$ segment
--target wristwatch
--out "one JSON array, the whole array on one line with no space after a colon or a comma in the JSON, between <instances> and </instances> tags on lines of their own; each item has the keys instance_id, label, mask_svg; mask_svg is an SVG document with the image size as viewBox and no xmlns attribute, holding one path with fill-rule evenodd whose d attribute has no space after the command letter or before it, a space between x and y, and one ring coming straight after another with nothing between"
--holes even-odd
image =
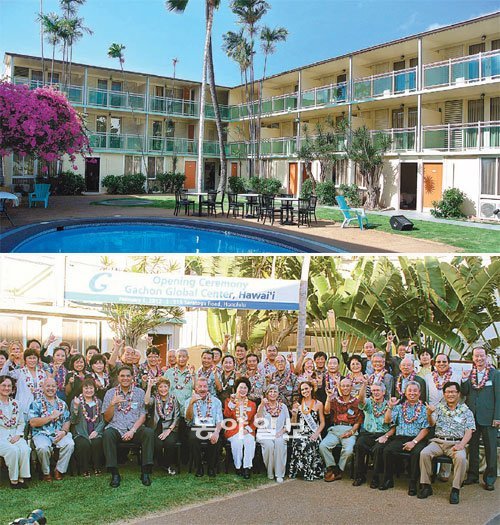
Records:
<instances>
[{"instance_id":1,"label":"wristwatch","mask_svg":"<svg viewBox=\"0 0 500 525\"><path fill-rule=\"evenodd\" d=\"M413 442L415 445L419 443L418 442L415 438L413 441Z\"/></svg>"}]
</instances>

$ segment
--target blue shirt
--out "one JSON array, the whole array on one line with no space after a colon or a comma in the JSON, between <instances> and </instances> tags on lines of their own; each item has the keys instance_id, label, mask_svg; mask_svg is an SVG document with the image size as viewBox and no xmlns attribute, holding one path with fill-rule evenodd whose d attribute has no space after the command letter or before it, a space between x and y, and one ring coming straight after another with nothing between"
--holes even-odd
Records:
<instances>
[{"instance_id":1,"label":"blue shirt","mask_svg":"<svg viewBox=\"0 0 500 525\"><path fill-rule=\"evenodd\" d=\"M216 396L208 394L206 398L201 400L196 401L193 405L193 419L187 420L188 426L203 426L212 427L223 421L222 404ZM190 402L189 398L184 405L184 414L187 410ZM208 409L210 403L210 413Z\"/></svg>"},{"instance_id":2,"label":"blue shirt","mask_svg":"<svg viewBox=\"0 0 500 525\"><path fill-rule=\"evenodd\" d=\"M375 415L373 412L373 401L371 397L365 400L365 404L359 403L359 408L363 410L365 416L364 421L362 426L367 432L376 433L383 433L387 432L390 428L389 424L384 423L385 410L387 407L387 403L385 399L382 402L382 406L377 405L377 412L382 411L381 415L377 417Z\"/></svg>"},{"instance_id":3,"label":"blue shirt","mask_svg":"<svg viewBox=\"0 0 500 525\"><path fill-rule=\"evenodd\" d=\"M43 434L54 438L56 432L62 430L64 423L69 422L70 414L66 403L57 397L52 403L48 402L44 395L42 397L32 402L29 409L28 416L28 420L35 418L46 417L51 414L55 410L59 410L62 415L57 420L49 422L42 426L32 428L32 433L33 435Z\"/></svg>"},{"instance_id":4,"label":"blue shirt","mask_svg":"<svg viewBox=\"0 0 500 525\"><path fill-rule=\"evenodd\" d=\"M420 402L412 406L405 402L393 408L392 415L392 424L396 426L396 435L411 436L416 436L423 428L430 428L427 420L426 409L424 404ZM420 411L416 420L412 422L405 421L403 413L403 407L407 407L406 416L407 420L412 420L415 416L420 406Z\"/></svg>"}]
</instances>

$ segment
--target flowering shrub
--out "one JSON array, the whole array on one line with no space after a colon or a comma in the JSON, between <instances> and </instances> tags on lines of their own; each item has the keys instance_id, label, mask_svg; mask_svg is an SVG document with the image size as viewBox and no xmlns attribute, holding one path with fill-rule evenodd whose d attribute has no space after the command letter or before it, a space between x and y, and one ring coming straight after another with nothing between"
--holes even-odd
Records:
<instances>
[{"instance_id":1,"label":"flowering shrub","mask_svg":"<svg viewBox=\"0 0 500 525\"><path fill-rule=\"evenodd\" d=\"M84 156L91 154L89 143L82 120L74 109L68 102L64 94L52 88L38 88L32 91L26 85L16 85L6 82L0 82L0 156L4 156L14 152L23 157L29 154L33 154L40 159L50 162L60 159L66 153L74 165L78 153ZM47 168L43 166L42 171L46 172ZM73 169L77 169L73 164Z\"/></svg>"}]
</instances>

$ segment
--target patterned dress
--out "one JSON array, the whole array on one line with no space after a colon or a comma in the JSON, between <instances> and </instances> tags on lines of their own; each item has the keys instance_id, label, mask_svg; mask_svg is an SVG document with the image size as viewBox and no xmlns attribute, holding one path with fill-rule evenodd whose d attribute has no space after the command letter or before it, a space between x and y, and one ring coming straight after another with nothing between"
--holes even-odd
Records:
<instances>
[{"instance_id":1,"label":"patterned dress","mask_svg":"<svg viewBox=\"0 0 500 525\"><path fill-rule=\"evenodd\" d=\"M298 474L302 474L304 480L311 481L322 478L324 473L324 463L319 451L319 445L321 441L321 436L316 442L309 439L313 432L303 417L301 410L299 408L298 417L298 426L293 433L292 448L289 472L291 478L296 478ZM317 411L311 411L311 415L317 425L319 425L319 415Z\"/></svg>"}]
</instances>

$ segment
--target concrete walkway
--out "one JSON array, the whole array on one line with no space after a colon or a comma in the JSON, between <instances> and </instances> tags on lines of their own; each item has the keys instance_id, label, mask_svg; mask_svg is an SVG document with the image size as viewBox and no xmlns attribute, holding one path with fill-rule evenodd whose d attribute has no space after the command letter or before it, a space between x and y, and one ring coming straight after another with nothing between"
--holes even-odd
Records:
<instances>
[{"instance_id":1,"label":"concrete walkway","mask_svg":"<svg viewBox=\"0 0 500 525\"><path fill-rule=\"evenodd\" d=\"M217 218L209 218L220 222L237 223L262 229L291 233L295 236L307 238L332 245L346 252L355 253L440 253L458 252L462 250L442 243L383 232L372 229L361 231L357 227L341 228L340 223L330 220L320 220L310 228L302 227L281 225L276 221L273 226L260 224L254 219L239 219L222 217L219 213ZM95 206L90 203L102 200L123 199L131 196L88 195L86 196L58 196L50 197L49 208L38 207L29 209L25 202L18 208L9 208L8 212L16 227L53 220L76 218L135 217L173 217L173 210L149 207L111 206ZM1 233L13 228L5 218L0 218Z\"/></svg>"},{"instance_id":2,"label":"concrete walkway","mask_svg":"<svg viewBox=\"0 0 500 525\"><path fill-rule=\"evenodd\" d=\"M245 524L302 525L334 523L338 525L376 524L389 525L480 525L490 522L500 524L500 512L498 492L487 492L477 484L461 490L459 505L450 505L448 501L450 483L435 482L433 486L434 495L424 501L407 495L407 480L397 480L395 489L383 492L371 489L366 485L356 488L352 487L350 479L330 483L321 481L307 482L299 480L287 481L283 485L272 484L244 493L237 494L196 505L192 505L165 513L148 516L127 523L146 525L164 525L174 523L178 525L205 525L209 524L226 525Z\"/></svg>"}]
</instances>

